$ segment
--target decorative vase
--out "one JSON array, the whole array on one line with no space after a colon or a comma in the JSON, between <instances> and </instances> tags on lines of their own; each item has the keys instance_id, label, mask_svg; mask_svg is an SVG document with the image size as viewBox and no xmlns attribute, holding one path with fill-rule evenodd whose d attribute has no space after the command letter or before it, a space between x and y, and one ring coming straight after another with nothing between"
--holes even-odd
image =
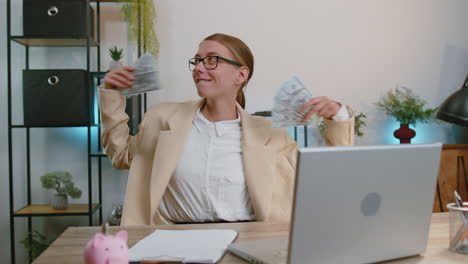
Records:
<instances>
[{"instance_id":1,"label":"decorative vase","mask_svg":"<svg viewBox=\"0 0 468 264\"><path fill-rule=\"evenodd\" d=\"M416 134L415 130L411 129L408 124L400 124L400 128L396 130L395 130L393 135L400 140L400 144L409 144L411 143L411 139L416 136Z\"/></svg>"},{"instance_id":2,"label":"decorative vase","mask_svg":"<svg viewBox=\"0 0 468 264\"><path fill-rule=\"evenodd\" d=\"M122 204L113 204L113 206L111 214L109 218L108 219L109 224L113 226L119 226L121 221L123 206Z\"/></svg>"},{"instance_id":3,"label":"decorative vase","mask_svg":"<svg viewBox=\"0 0 468 264\"><path fill-rule=\"evenodd\" d=\"M111 60L109 63L109 71L123 66L122 62L120 61Z\"/></svg>"},{"instance_id":4,"label":"decorative vase","mask_svg":"<svg viewBox=\"0 0 468 264\"><path fill-rule=\"evenodd\" d=\"M56 194L52 197L51 204L52 208L58 210L64 210L68 208L68 200L67 195L63 194Z\"/></svg>"}]
</instances>

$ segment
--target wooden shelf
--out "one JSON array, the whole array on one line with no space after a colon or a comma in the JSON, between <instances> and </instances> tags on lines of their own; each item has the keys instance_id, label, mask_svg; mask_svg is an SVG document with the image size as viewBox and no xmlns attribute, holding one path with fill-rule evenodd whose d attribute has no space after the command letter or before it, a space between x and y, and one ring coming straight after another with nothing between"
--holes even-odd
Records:
<instances>
[{"instance_id":1,"label":"wooden shelf","mask_svg":"<svg viewBox=\"0 0 468 264\"><path fill-rule=\"evenodd\" d=\"M18 217L37 216L52 216L75 215L89 215L89 209L88 204L69 204L68 209L62 210L58 210L54 209L49 205L30 205L23 208L15 212L14 216ZM92 204L92 208L91 213L93 213L100 207L99 204Z\"/></svg>"},{"instance_id":2,"label":"wooden shelf","mask_svg":"<svg viewBox=\"0 0 468 264\"><path fill-rule=\"evenodd\" d=\"M57 47L78 46L76 47L87 46L87 38L62 38L36 37L13 36L11 39L21 44L29 46L38 46ZM99 44L94 40L90 38L90 46L96 46Z\"/></svg>"}]
</instances>

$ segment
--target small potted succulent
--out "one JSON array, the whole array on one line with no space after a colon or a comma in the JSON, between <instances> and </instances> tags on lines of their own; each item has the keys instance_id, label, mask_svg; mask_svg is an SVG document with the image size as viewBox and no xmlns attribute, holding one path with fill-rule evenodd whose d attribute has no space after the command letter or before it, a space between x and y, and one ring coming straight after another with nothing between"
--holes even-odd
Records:
<instances>
[{"instance_id":1,"label":"small potted succulent","mask_svg":"<svg viewBox=\"0 0 468 264\"><path fill-rule=\"evenodd\" d=\"M110 61L109 66L109 70L115 69L121 67L123 65L121 61L120 61L123 57L123 49L119 49L115 46L111 48L109 48L109 54L112 60Z\"/></svg>"},{"instance_id":2,"label":"small potted succulent","mask_svg":"<svg viewBox=\"0 0 468 264\"><path fill-rule=\"evenodd\" d=\"M434 121L435 114L438 108L427 108L424 106L428 103L416 95L409 89L402 86L388 91L386 95L382 97L376 105L382 109L386 114L393 117L400 122L400 128L394 131L394 136L399 139L401 144L411 143L411 139L417 134L413 129L409 128L409 125L416 125L417 122L426 123Z\"/></svg>"},{"instance_id":3,"label":"small potted succulent","mask_svg":"<svg viewBox=\"0 0 468 264\"><path fill-rule=\"evenodd\" d=\"M72 180L72 176L69 172L59 171L54 171L41 176L42 187L46 189L56 189L56 194L52 198L51 202L51 206L55 209L59 210L63 210L68 208L68 195L73 198L76 199L81 197L82 191L73 184Z\"/></svg>"}]
</instances>

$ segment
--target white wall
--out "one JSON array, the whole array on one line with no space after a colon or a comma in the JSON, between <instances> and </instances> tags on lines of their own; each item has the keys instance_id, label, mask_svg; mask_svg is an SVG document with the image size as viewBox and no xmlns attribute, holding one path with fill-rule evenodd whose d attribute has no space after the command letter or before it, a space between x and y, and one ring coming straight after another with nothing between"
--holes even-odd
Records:
<instances>
[{"instance_id":1,"label":"white wall","mask_svg":"<svg viewBox=\"0 0 468 264\"><path fill-rule=\"evenodd\" d=\"M363 111L367 114L369 127L366 131L366 137L358 141L363 144L390 143L394 122L387 122L387 117L377 110L374 104L387 90L399 84L407 86L428 101L430 107L436 106L454 90L460 88L468 69L468 30L466 26L466 13L468 2L463 0L439 1L406 0L388 1L363 0L345 1L332 0L328 1L250 1L246 0L233 2L204 0L200 1L159 1L159 23L157 28L161 41L161 70L166 90L161 97L170 100L187 100L197 95L187 68L187 59L196 53L198 44L207 35L216 32L232 34L242 39L251 47L256 59L254 75L247 89L247 109L251 111L271 109L274 94L283 81L294 75L299 76L314 95L326 95L350 105L359 112ZM416 142L440 140L451 141L451 126L418 126L418 132L426 137L417 137ZM154 93L151 98L158 99Z\"/></svg>"},{"instance_id":2,"label":"white wall","mask_svg":"<svg viewBox=\"0 0 468 264\"><path fill-rule=\"evenodd\" d=\"M399 84L407 86L428 101L430 107L436 106L449 94L460 87L468 70L468 31L466 14L468 0L352 0L348 1L328 0L253 1L249 0L228 1L210 0L157 0L158 21L156 28L161 43L160 62L163 91L149 93L150 104L171 100L179 101L196 98L196 93L186 61L196 53L199 42L208 35L217 32L235 35L245 41L251 48L255 56L255 72L247 90L247 111L271 110L273 96L283 81L294 75L299 76L314 95L326 95L350 105L359 112L364 111L368 117L368 127L363 138L358 139L358 144L379 144L394 143L391 134L397 124L373 105L387 90ZM69 169L77 178L77 183L86 192L86 133L78 129L32 129L32 148L33 200L44 203L48 202L48 194L41 189L38 183L40 174L57 169ZM0 50L0 169L0 231L0 256L9 257L7 120L6 79L6 47L2 44ZM84 67L84 50L79 48L31 48L31 68L51 68ZM104 49L115 44L128 49L125 27L119 20L118 5L105 3L102 10L103 20L102 31ZM126 171L115 171L104 161L104 205L106 217L113 202L122 201L126 182ZM455 142L451 125L418 125L416 142L441 141L447 143ZM24 157L24 133L15 131L16 207L20 207L25 198L22 194L25 171L22 161ZM13 44L14 57L14 121L22 121L20 74L24 59L23 47ZM54 238L67 224L86 225L86 217L76 218L50 218L34 219L34 226ZM21 12L14 15L14 31L21 32ZM0 41L6 44L6 23L0 23ZM0 0L0 16L5 18L6 0ZM17 221L17 234L24 232L24 222ZM107 50L103 50L103 66L108 64ZM133 61L135 55L126 50L126 57ZM18 11L21 1L13 0ZM84 195L80 202L87 201Z\"/></svg>"}]
</instances>

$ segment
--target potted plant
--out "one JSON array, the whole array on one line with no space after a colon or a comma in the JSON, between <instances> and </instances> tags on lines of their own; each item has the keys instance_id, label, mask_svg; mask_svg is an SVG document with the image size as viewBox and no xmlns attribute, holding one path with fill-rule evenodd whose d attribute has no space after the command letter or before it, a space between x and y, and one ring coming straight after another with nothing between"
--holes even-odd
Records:
<instances>
[{"instance_id":1,"label":"potted plant","mask_svg":"<svg viewBox=\"0 0 468 264\"><path fill-rule=\"evenodd\" d=\"M143 46L143 50L150 53L156 57L159 52L159 41L155 32L156 10L154 4L154 0L122 0L125 4L122 5L121 12L128 26L129 36L129 40L139 43Z\"/></svg>"},{"instance_id":2,"label":"potted plant","mask_svg":"<svg viewBox=\"0 0 468 264\"><path fill-rule=\"evenodd\" d=\"M362 112L355 116L354 125L354 132L356 136L362 137L364 134L362 130L360 130L364 127L367 127L367 124L365 120L368 117Z\"/></svg>"},{"instance_id":3,"label":"potted plant","mask_svg":"<svg viewBox=\"0 0 468 264\"><path fill-rule=\"evenodd\" d=\"M28 250L28 251L31 257L31 258L30 262L34 261L44 250L48 248L49 244L46 240L45 236L39 232L35 230L34 231L30 233L28 231L25 235L24 239L19 242Z\"/></svg>"},{"instance_id":4,"label":"potted plant","mask_svg":"<svg viewBox=\"0 0 468 264\"><path fill-rule=\"evenodd\" d=\"M121 49L119 50L114 44L114 47L110 48L109 49L109 54L112 60L110 61L109 66L109 70L115 69L120 67L122 66L122 62L120 61L123 56L123 49Z\"/></svg>"},{"instance_id":5,"label":"potted plant","mask_svg":"<svg viewBox=\"0 0 468 264\"><path fill-rule=\"evenodd\" d=\"M362 112L361 112L354 117L354 134L359 137L362 137L364 134L365 133L361 130L362 128L367 126L367 124L365 120L368 117ZM318 127L323 138L324 134L324 123L323 118L318 125Z\"/></svg>"},{"instance_id":6,"label":"potted plant","mask_svg":"<svg viewBox=\"0 0 468 264\"><path fill-rule=\"evenodd\" d=\"M436 112L438 108L427 108L424 106L428 103L416 95L409 89L402 86L388 91L386 95L382 97L376 105L382 109L386 114L393 117L400 122L400 128L394 131L394 136L399 139L401 144L411 143L411 139L417 134L413 129L409 128L409 125L416 125L417 122L426 123L433 121Z\"/></svg>"},{"instance_id":7,"label":"potted plant","mask_svg":"<svg viewBox=\"0 0 468 264\"><path fill-rule=\"evenodd\" d=\"M48 189L55 189L56 193L53 197L51 201L51 206L55 209L59 210L63 210L68 208L68 200L67 195L75 199L81 197L82 191L73 184L72 179L72 175L68 172L58 171L53 172L41 176L42 187Z\"/></svg>"}]
</instances>

